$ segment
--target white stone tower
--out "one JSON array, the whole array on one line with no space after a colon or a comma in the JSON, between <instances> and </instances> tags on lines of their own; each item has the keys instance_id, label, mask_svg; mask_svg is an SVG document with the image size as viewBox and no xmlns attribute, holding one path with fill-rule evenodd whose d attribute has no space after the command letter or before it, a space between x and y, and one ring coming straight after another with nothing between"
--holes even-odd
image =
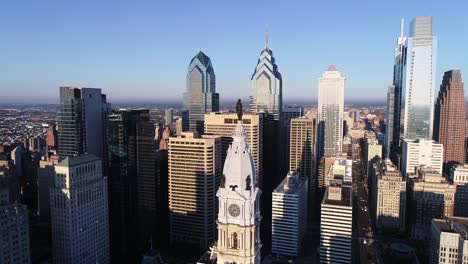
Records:
<instances>
[{"instance_id":1,"label":"white stone tower","mask_svg":"<svg viewBox=\"0 0 468 264\"><path fill-rule=\"evenodd\" d=\"M260 223L261 219L260 210L260 196L261 192L256 185L257 180L255 167L250 148L246 141L246 133L244 130L242 122L242 109L239 101L237 111L239 118L236 128L233 135L233 141L228 150L227 156L224 167L220 187L217 193L219 203L218 226L217 263L222 264L228 263L245 264L255 264L261 262L260 251L261 247L260 236Z\"/></svg>"}]
</instances>

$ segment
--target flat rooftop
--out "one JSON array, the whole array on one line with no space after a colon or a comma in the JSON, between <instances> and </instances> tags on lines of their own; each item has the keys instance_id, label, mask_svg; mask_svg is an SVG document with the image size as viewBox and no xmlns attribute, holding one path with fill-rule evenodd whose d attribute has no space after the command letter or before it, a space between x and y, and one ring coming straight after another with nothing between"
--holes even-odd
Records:
<instances>
[{"instance_id":1,"label":"flat rooftop","mask_svg":"<svg viewBox=\"0 0 468 264\"><path fill-rule=\"evenodd\" d=\"M433 219L433 224L442 232L458 233L466 239L468 238L468 218L462 217L450 217L446 219Z\"/></svg>"},{"instance_id":2,"label":"flat rooftop","mask_svg":"<svg viewBox=\"0 0 468 264\"><path fill-rule=\"evenodd\" d=\"M331 205L346 206L351 206L352 208L352 202L351 198L352 194L352 190L351 187L346 187L348 186L344 187L341 187L341 200L334 200L328 199L328 194L329 190L328 187L325 193L322 203L323 204Z\"/></svg>"},{"instance_id":3,"label":"flat rooftop","mask_svg":"<svg viewBox=\"0 0 468 264\"><path fill-rule=\"evenodd\" d=\"M276 188L274 191L274 193L292 194L298 194L303 187L306 181L306 179L302 177L295 177L295 183L293 184L287 184L288 179L287 175L282 181ZM287 185L287 188L285 188L286 186L284 185Z\"/></svg>"}]
</instances>

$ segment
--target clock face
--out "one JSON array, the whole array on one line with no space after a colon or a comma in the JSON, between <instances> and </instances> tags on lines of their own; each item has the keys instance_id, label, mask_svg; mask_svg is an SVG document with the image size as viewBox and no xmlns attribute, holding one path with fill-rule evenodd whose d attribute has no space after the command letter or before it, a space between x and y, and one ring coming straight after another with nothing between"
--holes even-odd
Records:
<instances>
[{"instance_id":1,"label":"clock face","mask_svg":"<svg viewBox=\"0 0 468 264\"><path fill-rule=\"evenodd\" d=\"M239 216L240 212L240 207L236 204L231 204L228 208L229 213L232 217L236 217Z\"/></svg>"}]
</instances>

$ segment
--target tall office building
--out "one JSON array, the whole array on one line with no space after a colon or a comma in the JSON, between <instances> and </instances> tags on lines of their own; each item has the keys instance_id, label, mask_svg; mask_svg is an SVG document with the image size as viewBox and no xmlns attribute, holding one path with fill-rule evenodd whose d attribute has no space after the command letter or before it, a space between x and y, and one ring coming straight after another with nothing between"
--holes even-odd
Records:
<instances>
[{"instance_id":1,"label":"tall office building","mask_svg":"<svg viewBox=\"0 0 468 264\"><path fill-rule=\"evenodd\" d=\"M173 112L174 112L172 108L168 109L166 109L165 112L165 125L168 126L174 122L174 116Z\"/></svg>"},{"instance_id":2,"label":"tall office building","mask_svg":"<svg viewBox=\"0 0 468 264\"><path fill-rule=\"evenodd\" d=\"M315 186L316 164L316 142L317 138L316 123L316 119L302 118L291 118L290 133L290 162L289 170L299 172L300 175L308 180L309 188L309 193Z\"/></svg>"},{"instance_id":3,"label":"tall office building","mask_svg":"<svg viewBox=\"0 0 468 264\"><path fill-rule=\"evenodd\" d=\"M381 159L382 155L382 144L381 146L376 138L366 138L364 144L364 156L366 167L366 175L369 175L370 170L373 168L374 163L380 159Z\"/></svg>"},{"instance_id":4,"label":"tall office building","mask_svg":"<svg viewBox=\"0 0 468 264\"><path fill-rule=\"evenodd\" d=\"M406 63L406 48L405 46L406 38L403 33L404 29L404 21L402 18L401 22L400 35L397 40L397 44L394 50L394 58L393 84L388 88L387 101L387 119L386 140L385 144L386 152L386 158L390 158L397 165L397 155L399 154L400 138L400 131L401 109L402 97L404 81L404 71Z\"/></svg>"},{"instance_id":5,"label":"tall office building","mask_svg":"<svg viewBox=\"0 0 468 264\"><path fill-rule=\"evenodd\" d=\"M272 253L283 256L293 257L297 257L301 248L303 239L307 229L308 195L308 179L295 172L291 171L277 187L273 192L272 205Z\"/></svg>"},{"instance_id":6,"label":"tall office building","mask_svg":"<svg viewBox=\"0 0 468 264\"><path fill-rule=\"evenodd\" d=\"M40 220L50 223L51 216L50 215L51 211L50 210L50 190L54 185L55 167L58 163L58 159L56 155L54 155L55 158L51 159L44 160L40 160L37 170L38 197L39 201L38 205L39 213Z\"/></svg>"},{"instance_id":7,"label":"tall office building","mask_svg":"<svg viewBox=\"0 0 468 264\"><path fill-rule=\"evenodd\" d=\"M413 178L409 179L409 192L408 194L409 206L407 211L409 216L411 235L412 238L421 240L429 238L430 232L431 220L435 218L453 217L454 208L455 186L451 184L437 171L430 167L420 166L418 170L417 178Z\"/></svg>"},{"instance_id":8,"label":"tall office building","mask_svg":"<svg viewBox=\"0 0 468 264\"><path fill-rule=\"evenodd\" d=\"M4 174L0 174L0 263L10 263L27 264L31 263L30 254L29 232L28 217L28 211L26 205L20 205L10 200L9 185L10 176L6 173Z\"/></svg>"},{"instance_id":9,"label":"tall office building","mask_svg":"<svg viewBox=\"0 0 468 264\"><path fill-rule=\"evenodd\" d=\"M434 123L434 134L433 139L444 146L444 172L448 173L453 165L457 163L463 163L465 151L464 146L465 134L466 103L465 99L461 71L459 70L452 70L445 72L437 99L435 104Z\"/></svg>"},{"instance_id":10,"label":"tall office building","mask_svg":"<svg viewBox=\"0 0 468 264\"><path fill-rule=\"evenodd\" d=\"M254 113L259 113L264 112L273 120L281 120L282 102L282 78L275 61L272 50L268 47L268 32L267 30L265 47L261 53L250 82L250 111Z\"/></svg>"},{"instance_id":11,"label":"tall office building","mask_svg":"<svg viewBox=\"0 0 468 264\"><path fill-rule=\"evenodd\" d=\"M203 132L203 118L205 113L215 112L219 111L219 95L216 91L215 73L210 58L201 51L191 60L188 68L187 77L187 90L184 94L183 119L183 131L196 131L201 135Z\"/></svg>"},{"instance_id":12,"label":"tall office building","mask_svg":"<svg viewBox=\"0 0 468 264\"><path fill-rule=\"evenodd\" d=\"M46 152L48 152L53 149L56 149L57 145L57 133L56 126L54 125L50 126L49 126L46 133Z\"/></svg>"},{"instance_id":13,"label":"tall office building","mask_svg":"<svg viewBox=\"0 0 468 264\"><path fill-rule=\"evenodd\" d=\"M433 129L434 96L436 65L436 38L433 34L432 29L432 17L415 17L410 25L410 36L407 38L405 48L405 56L403 90L405 90L404 137L408 139L432 139Z\"/></svg>"},{"instance_id":14,"label":"tall office building","mask_svg":"<svg viewBox=\"0 0 468 264\"><path fill-rule=\"evenodd\" d=\"M209 138L195 138L193 132L184 132L181 137L173 138L169 139L168 165L169 175L168 185L169 201L169 207L170 239L171 243L189 243L202 248L207 248L216 238L216 229L217 203L216 192L219 186L221 175L221 140L219 137Z\"/></svg>"},{"instance_id":15,"label":"tall office building","mask_svg":"<svg viewBox=\"0 0 468 264\"><path fill-rule=\"evenodd\" d=\"M101 160L96 156L92 154L86 154L78 156L68 157L63 160L56 166L55 181L55 187L50 189L52 238L53 252L53 259L54 263L109 263L109 232L107 194L107 178L103 177Z\"/></svg>"},{"instance_id":16,"label":"tall office building","mask_svg":"<svg viewBox=\"0 0 468 264\"><path fill-rule=\"evenodd\" d=\"M449 173L449 180L454 184L456 189L454 215L462 217L468 217L468 164L456 164L452 166L452 167Z\"/></svg>"},{"instance_id":17,"label":"tall office building","mask_svg":"<svg viewBox=\"0 0 468 264\"><path fill-rule=\"evenodd\" d=\"M227 151L232 141L232 133L234 132L237 125L237 115L232 113L232 114L211 113L209 114L205 114L205 124L204 135L218 136L221 137L221 155L222 165L224 168L224 163L227 156ZM242 120L243 122L243 126L246 132L246 138L250 148L255 165L257 177L260 186L261 186L263 171L263 115L255 114L243 114Z\"/></svg>"},{"instance_id":18,"label":"tall office building","mask_svg":"<svg viewBox=\"0 0 468 264\"><path fill-rule=\"evenodd\" d=\"M465 150L464 157L464 163L468 163L468 119L466 119L465 122L465 140L464 147L465 145L464 152Z\"/></svg>"},{"instance_id":19,"label":"tall office building","mask_svg":"<svg viewBox=\"0 0 468 264\"><path fill-rule=\"evenodd\" d=\"M155 168L156 156L156 150L154 142L154 124L151 120L149 109L139 109L137 110L123 110L115 111L108 119L108 135L107 140L109 177L108 175L111 255L111 262L121 261L131 263L136 262L138 258L146 249L146 243L156 231L156 216L158 196L157 180Z\"/></svg>"},{"instance_id":20,"label":"tall office building","mask_svg":"<svg viewBox=\"0 0 468 264\"><path fill-rule=\"evenodd\" d=\"M370 198L371 210L374 217L377 229L403 232L405 231L406 209L406 183L397 167L388 160L378 160L372 167L369 177L372 192Z\"/></svg>"},{"instance_id":21,"label":"tall office building","mask_svg":"<svg viewBox=\"0 0 468 264\"><path fill-rule=\"evenodd\" d=\"M351 263L352 235L353 220L352 191L351 187L342 187L340 183L335 182L327 188L321 206L320 235L320 263Z\"/></svg>"},{"instance_id":22,"label":"tall office building","mask_svg":"<svg viewBox=\"0 0 468 264\"><path fill-rule=\"evenodd\" d=\"M443 154L444 145L431 140L419 139L415 140L405 139L402 142L402 147L401 162L400 166L402 175L406 178L409 174L416 175L416 170L420 165L424 165L432 168L442 174Z\"/></svg>"},{"instance_id":23,"label":"tall office building","mask_svg":"<svg viewBox=\"0 0 468 264\"><path fill-rule=\"evenodd\" d=\"M106 95L101 93L101 89L91 88L60 87L60 109L58 115L58 154L60 161L70 156L77 156L83 154L93 154L104 160L106 151L104 142L106 138L105 135L107 114L110 112L110 105L106 101Z\"/></svg>"},{"instance_id":24,"label":"tall office building","mask_svg":"<svg viewBox=\"0 0 468 264\"><path fill-rule=\"evenodd\" d=\"M327 156L334 156L342 151L343 131L344 92L345 79L336 68L335 65L330 65L326 72L322 76L319 80L318 99L318 157Z\"/></svg>"},{"instance_id":25,"label":"tall office building","mask_svg":"<svg viewBox=\"0 0 468 264\"><path fill-rule=\"evenodd\" d=\"M300 117L304 116L304 108L300 106L293 106L285 105L282 109L282 119L289 125L291 121L291 119Z\"/></svg>"},{"instance_id":26,"label":"tall office building","mask_svg":"<svg viewBox=\"0 0 468 264\"><path fill-rule=\"evenodd\" d=\"M468 218L458 217L452 217L444 219L433 219L431 226L430 260L430 263L435 264L442 264L457 263L464 264L468 263Z\"/></svg>"}]
</instances>

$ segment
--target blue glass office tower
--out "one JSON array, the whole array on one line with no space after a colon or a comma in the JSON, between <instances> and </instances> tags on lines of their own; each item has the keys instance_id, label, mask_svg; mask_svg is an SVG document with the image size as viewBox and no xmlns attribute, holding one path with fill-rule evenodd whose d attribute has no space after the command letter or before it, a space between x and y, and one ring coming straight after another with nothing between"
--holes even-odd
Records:
<instances>
[{"instance_id":1,"label":"blue glass office tower","mask_svg":"<svg viewBox=\"0 0 468 264\"><path fill-rule=\"evenodd\" d=\"M405 44L406 38L403 34L404 30L404 21L402 18L401 25L400 35L397 40L397 45L394 51L394 61L393 84L388 88L387 101L387 124L385 146L385 153L387 158L389 158L397 164L400 140L400 128L402 95L404 72L406 60L406 49Z\"/></svg>"},{"instance_id":2,"label":"blue glass office tower","mask_svg":"<svg viewBox=\"0 0 468 264\"><path fill-rule=\"evenodd\" d=\"M250 90L250 111L254 113L259 113L264 112L274 120L281 120L282 102L282 78L275 63L272 50L269 49L268 44L268 34L267 34L265 47L261 53L254 72L251 77Z\"/></svg>"},{"instance_id":3,"label":"blue glass office tower","mask_svg":"<svg viewBox=\"0 0 468 264\"><path fill-rule=\"evenodd\" d=\"M191 60L188 68L187 77L187 90L184 94L184 110L182 115L183 121L183 131L196 131L200 134L202 134L204 129L204 114L207 113L219 111L219 95L216 91L215 78L214 70L210 58L201 51Z\"/></svg>"},{"instance_id":4,"label":"blue glass office tower","mask_svg":"<svg viewBox=\"0 0 468 264\"><path fill-rule=\"evenodd\" d=\"M406 41L406 62L404 65L403 88L405 92L405 110L404 133L404 138L411 139L423 138L424 139L432 139L435 79L436 63L436 38L432 33L432 17L417 17L410 23L410 35Z\"/></svg>"},{"instance_id":5,"label":"blue glass office tower","mask_svg":"<svg viewBox=\"0 0 468 264\"><path fill-rule=\"evenodd\" d=\"M107 116L111 109L110 105L106 100L106 95L102 93L100 88L88 88L60 87L60 109L58 113L58 151L59 161L71 156L77 156L83 154L93 154L104 160L106 157L106 145L104 144L106 137L106 124Z\"/></svg>"}]
</instances>

